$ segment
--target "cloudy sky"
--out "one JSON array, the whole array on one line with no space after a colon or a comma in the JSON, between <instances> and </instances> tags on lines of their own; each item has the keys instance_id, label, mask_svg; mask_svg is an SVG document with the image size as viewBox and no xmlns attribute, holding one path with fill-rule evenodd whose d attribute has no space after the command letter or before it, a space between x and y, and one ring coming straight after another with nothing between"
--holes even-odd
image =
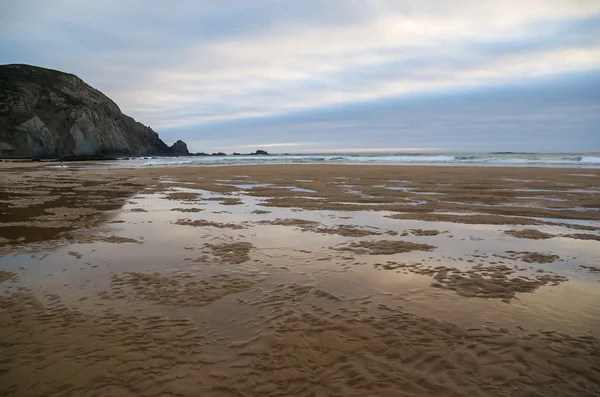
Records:
<instances>
[{"instance_id":1,"label":"cloudy sky","mask_svg":"<svg viewBox=\"0 0 600 397\"><path fill-rule=\"evenodd\" d=\"M600 151L600 0L453 0L217 0L4 0L0 2L0 63L27 63L74 73L112 98L125 113L152 127L169 143L182 138L193 151L249 151L263 148L275 152L307 152L340 150L525 151Z\"/></svg>"}]
</instances>

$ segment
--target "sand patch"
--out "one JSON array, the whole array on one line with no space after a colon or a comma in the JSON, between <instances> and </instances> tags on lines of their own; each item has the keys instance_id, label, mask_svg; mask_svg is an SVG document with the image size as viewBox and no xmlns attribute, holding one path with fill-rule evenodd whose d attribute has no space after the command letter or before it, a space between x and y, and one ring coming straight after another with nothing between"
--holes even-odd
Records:
<instances>
[{"instance_id":1,"label":"sand patch","mask_svg":"<svg viewBox=\"0 0 600 397\"><path fill-rule=\"evenodd\" d=\"M56 200L56 197L48 194L37 196L22 196L12 200L3 200L2 202L8 204L7 208L19 209L20 208L26 208L43 204ZM48 193L46 192L38 192L41 193Z\"/></svg>"},{"instance_id":2,"label":"sand patch","mask_svg":"<svg viewBox=\"0 0 600 397\"><path fill-rule=\"evenodd\" d=\"M505 231L505 234L515 237L519 238L530 239L536 239L534 240L543 239L547 239L555 237L553 234L545 233L535 229L523 229L521 230L511 230Z\"/></svg>"},{"instance_id":3,"label":"sand patch","mask_svg":"<svg viewBox=\"0 0 600 397\"><path fill-rule=\"evenodd\" d=\"M0 269L0 282L2 282L16 279L18 275L17 273L6 271L1 271Z\"/></svg>"},{"instance_id":4,"label":"sand patch","mask_svg":"<svg viewBox=\"0 0 600 397\"><path fill-rule=\"evenodd\" d=\"M600 228L592 226L575 224L563 223L546 223L549 225L561 226L577 230L594 231L600 231Z\"/></svg>"},{"instance_id":5,"label":"sand patch","mask_svg":"<svg viewBox=\"0 0 600 397\"><path fill-rule=\"evenodd\" d=\"M103 242L117 244L130 243L139 244L143 244L142 240L135 239L127 237L117 236L97 236L93 238L93 241Z\"/></svg>"},{"instance_id":6,"label":"sand patch","mask_svg":"<svg viewBox=\"0 0 600 397\"><path fill-rule=\"evenodd\" d=\"M151 301L164 305L179 306L204 306L227 295L249 290L254 286L254 280L223 275L197 281L188 275L178 275L166 276L159 273L144 273L129 272L119 275L112 275L111 280L111 290L100 295L105 299L129 299Z\"/></svg>"},{"instance_id":7,"label":"sand patch","mask_svg":"<svg viewBox=\"0 0 600 397\"><path fill-rule=\"evenodd\" d=\"M77 207L57 207L53 208L48 208L43 211L49 214L45 215L41 215L30 219L32 219L51 222L52 221L71 221L76 220L83 216L93 215L102 212L98 210L93 208Z\"/></svg>"},{"instance_id":8,"label":"sand patch","mask_svg":"<svg viewBox=\"0 0 600 397\"><path fill-rule=\"evenodd\" d=\"M582 268L586 270L590 273L600 273L600 267L594 266L592 266L580 265L580 268Z\"/></svg>"},{"instance_id":9,"label":"sand patch","mask_svg":"<svg viewBox=\"0 0 600 397\"><path fill-rule=\"evenodd\" d=\"M109 207L105 209L110 209L115 206L108 201L96 203L88 197L77 204L82 205L95 205L99 208L90 208L74 206L68 207L41 208L34 206L30 207L26 210L10 211L4 212L2 220L6 220L10 222L1 222L0 227L16 227L22 230L32 231L32 233L27 233L37 241L39 236L36 236L35 230L41 228L71 229L86 228L95 225L101 218L103 206ZM3 212L0 205L0 213Z\"/></svg>"},{"instance_id":10,"label":"sand patch","mask_svg":"<svg viewBox=\"0 0 600 397\"><path fill-rule=\"evenodd\" d=\"M198 208L174 208L170 210L172 211L186 213L195 213L199 212L204 211L204 209Z\"/></svg>"},{"instance_id":11,"label":"sand patch","mask_svg":"<svg viewBox=\"0 0 600 397\"><path fill-rule=\"evenodd\" d=\"M178 219L174 224L186 226L201 227L213 227L217 228L238 229L243 229L247 226L241 224L227 223L223 223L205 220Z\"/></svg>"},{"instance_id":12,"label":"sand patch","mask_svg":"<svg viewBox=\"0 0 600 397\"><path fill-rule=\"evenodd\" d=\"M251 212L251 214L255 214L260 215L267 214L271 213L271 211L261 210L255 210Z\"/></svg>"},{"instance_id":13,"label":"sand patch","mask_svg":"<svg viewBox=\"0 0 600 397\"><path fill-rule=\"evenodd\" d=\"M533 219L494 215L457 215L445 214L423 213L407 213L403 214L397 214L388 216L389 218L401 220L416 220L434 222L444 222L470 224L505 225L536 225L544 223Z\"/></svg>"},{"instance_id":14,"label":"sand patch","mask_svg":"<svg viewBox=\"0 0 600 397\"><path fill-rule=\"evenodd\" d=\"M593 240L600 241L600 235L590 234L580 233L576 233L574 234L570 234L562 235L562 237L577 239L582 240Z\"/></svg>"},{"instance_id":15,"label":"sand patch","mask_svg":"<svg viewBox=\"0 0 600 397\"><path fill-rule=\"evenodd\" d=\"M80 259L84 256L82 254L76 251L70 251L69 250L68 255L75 257L76 259Z\"/></svg>"},{"instance_id":16,"label":"sand patch","mask_svg":"<svg viewBox=\"0 0 600 397\"><path fill-rule=\"evenodd\" d=\"M207 200L212 201L217 201L222 205L240 205L244 203L241 199L237 198L225 197L227 198L210 198Z\"/></svg>"},{"instance_id":17,"label":"sand patch","mask_svg":"<svg viewBox=\"0 0 600 397\"><path fill-rule=\"evenodd\" d=\"M336 235L347 237L362 237L375 235L379 235L380 233L373 231L359 228L358 226L348 225L337 225L333 227L324 227L321 223L314 221L291 218L283 219L279 218L271 221L260 221L256 224L263 224L283 226L292 226L304 232L309 231L317 233Z\"/></svg>"},{"instance_id":18,"label":"sand patch","mask_svg":"<svg viewBox=\"0 0 600 397\"><path fill-rule=\"evenodd\" d=\"M480 264L474 265L465 270L460 270L453 267L424 265L423 263L401 263L389 261L384 264L375 264L374 267L386 270L394 270L398 272L411 273L430 276L435 280L431 285L436 288L451 290L464 297L497 298L507 302L516 297L517 293L530 293L545 285L555 286L569 280L565 277L554 274L549 274L534 276L517 275L517 270L504 265L491 265L485 266Z\"/></svg>"},{"instance_id":19,"label":"sand patch","mask_svg":"<svg viewBox=\"0 0 600 397\"><path fill-rule=\"evenodd\" d=\"M597 227L585 225L576 225L568 223L551 223L551 225L562 226L577 230L586 230L591 232L595 232L600 231L600 227Z\"/></svg>"},{"instance_id":20,"label":"sand patch","mask_svg":"<svg viewBox=\"0 0 600 397\"><path fill-rule=\"evenodd\" d=\"M430 251L436 248L434 246L426 244L420 244L406 241L386 240L377 240L373 241L367 241L353 242L347 245L335 249L339 251L349 251L358 254L381 255L391 255L400 253L404 253L412 251Z\"/></svg>"},{"instance_id":21,"label":"sand patch","mask_svg":"<svg viewBox=\"0 0 600 397\"><path fill-rule=\"evenodd\" d=\"M305 228L313 228L321 225L319 222L299 219L291 218L282 219L280 218L276 218L278 219L266 221L268 220L256 222L259 224L264 224L282 226L291 226Z\"/></svg>"},{"instance_id":22,"label":"sand patch","mask_svg":"<svg viewBox=\"0 0 600 397\"><path fill-rule=\"evenodd\" d=\"M569 280L565 277L551 274L541 275L533 277L519 276L513 277L514 270L502 265L492 266L486 266L476 265L464 273L455 269L444 268L436 269L433 277L436 281L431 284L433 287L446 289L454 291L459 295L466 297L493 298L499 298L506 302L516 297L516 293L530 293L545 285L557 285L562 282Z\"/></svg>"},{"instance_id":23,"label":"sand patch","mask_svg":"<svg viewBox=\"0 0 600 397\"><path fill-rule=\"evenodd\" d=\"M552 263L557 260L561 260L559 256L552 254L546 254L535 252L525 252L505 251L513 258L517 258L524 262L531 263Z\"/></svg>"},{"instance_id":24,"label":"sand patch","mask_svg":"<svg viewBox=\"0 0 600 397\"><path fill-rule=\"evenodd\" d=\"M70 220L55 219L53 215L52 218L57 220L43 220L43 226L34 224L32 224L32 221L37 221L38 219L34 218L30 221L3 223L0 222L0 228L9 228L13 227L20 228L24 228L27 230L33 232L30 234L35 234L35 230L52 229L60 229L69 230L72 226L76 225L80 227L84 227L88 225L85 221L81 222ZM55 234L59 234L58 230Z\"/></svg>"},{"instance_id":25,"label":"sand patch","mask_svg":"<svg viewBox=\"0 0 600 397\"><path fill-rule=\"evenodd\" d=\"M245 242L238 242L234 243L210 244L206 244L206 246L211 252L215 256L219 257L223 261L227 263L233 264L237 264L245 262L250 260L249 253L254 247L251 243Z\"/></svg>"},{"instance_id":26,"label":"sand patch","mask_svg":"<svg viewBox=\"0 0 600 397\"><path fill-rule=\"evenodd\" d=\"M410 233L415 236L436 236L442 233L438 230L434 230L428 229L430 230L424 229L410 229Z\"/></svg>"},{"instance_id":27,"label":"sand patch","mask_svg":"<svg viewBox=\"0 0 600 397\"><path fill-rule=\"evenodd\" d=\"M143 244L143 240L120 236L110 236L92 235L88 235L83 234L79 235L75 235L74 237L67 240L69 244L86 244L98 242L117 244L131 243L136 244Z\"/></svg>"},{"instance_id":28,"label":"sand patch","mask_svg":"<svg viewBox=\"0 0 600 397\"><path fill-rule=\"evenodd\" d=\"M362 229L357 226L338 225L330 228L325 227L315 228L309 229L317 233L338 235L346 237L363 237L377 235L382 234L371 230Z\"/></svg>"},{"instance_id":29,"label":"sand patch","mask_svg":"<svg viewBox=\"0 0 600 397\"><path fill-rule=\"evenodd\" d=\"M179 192L175 192L173 193L169 193L164 196L164 198L168 200L183 201L188 201L192 202L197 201L201 198L201 195L197 193Z\"/></svg>"}]
</instances>

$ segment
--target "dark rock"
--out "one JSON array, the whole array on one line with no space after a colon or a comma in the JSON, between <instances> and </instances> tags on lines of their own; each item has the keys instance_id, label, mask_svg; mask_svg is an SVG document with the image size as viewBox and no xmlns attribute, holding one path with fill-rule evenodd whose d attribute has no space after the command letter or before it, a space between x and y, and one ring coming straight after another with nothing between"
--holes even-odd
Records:
<instances>
[{"instance_id":1,"label":"dark rock","mask_svg":"<svg viewBox=\"0 0 600 397\"><path fill-rule=\"evenodd\" d=\"M190 154L187 147L186 143L180 140L179 140L173 144L170 148L172 153L176 155L188 155Z\"/></svg>"},{"instance_id":2,"label":"dark rock","mask_svg":"<svg viewBox=\"0 0 600 397\"><path fill-rule=\"evenodd\" d=\"M101 92L90 86L74 75L34 66L13 64L0 66L0 157L23 158L54 158L65 156L116 155L172 155L172 148L166 145L153 130L121 112L118 106Z\"/></svg>"},{"instance_id":3,"label":"dark rock","mask_svg":"<svg viewBox=\"0 0 600 397\"><path fill-rule=\"evenodd\" d=\"M226 156L226 154L222 152L217 152L219 153L212 153L211 156Z\"/></svg>"},{"instance_id":4,"label":"dark rock","mask_svg":"<svg viewBox=\"0 0 600 397\"><path fill-rule=\"evenodd\" d=\"M250 153L243 153L245 154L237 153L238 152L232 154L234 155L245 156L267 155L271 155L269 153L263 150L257 150L256 152Z\"/></svg>"}]
</instances>

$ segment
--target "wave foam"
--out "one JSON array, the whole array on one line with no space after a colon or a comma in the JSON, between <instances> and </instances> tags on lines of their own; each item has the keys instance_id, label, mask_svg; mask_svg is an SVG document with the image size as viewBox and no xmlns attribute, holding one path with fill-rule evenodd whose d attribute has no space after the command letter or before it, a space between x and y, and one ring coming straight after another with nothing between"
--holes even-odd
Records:
<instances>
[{"instance_id":1,"label":"wave foam","mask_svg":"<svg viewBox=\"0 0 600 397\"><path fill-rule=\"evenodd\" d=\"M198 166L248 164L314 163L389 164L413 164L465 165L526 166L600 168L600 155L579 153L548 154L540 153L472 153L447 154L348 154L321 154L256 156L198 157L157 157L123 161L121 166Z\"/></svg>"}]
</instances>

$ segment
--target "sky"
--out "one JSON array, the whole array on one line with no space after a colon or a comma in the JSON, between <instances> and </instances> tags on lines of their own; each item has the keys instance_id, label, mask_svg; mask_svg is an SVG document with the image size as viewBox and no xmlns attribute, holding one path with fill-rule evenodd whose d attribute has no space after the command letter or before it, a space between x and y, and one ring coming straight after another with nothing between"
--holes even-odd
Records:
<instances>
[{"instance_id":1,"label":"sky","mask_svg":"<svg viewBox=\"0 0 600 397\"><path fill-rule=\"evenodd\" d=\"M0 64L25 63L73 73L114 100L125 113L156 130L167 144L182 138L193 152L207 151L248 152L263 148L273 153L353 151L600 151L600 0L420 0L176 0L4 0L0 2Z\"/></svg>"}]
</instances>

